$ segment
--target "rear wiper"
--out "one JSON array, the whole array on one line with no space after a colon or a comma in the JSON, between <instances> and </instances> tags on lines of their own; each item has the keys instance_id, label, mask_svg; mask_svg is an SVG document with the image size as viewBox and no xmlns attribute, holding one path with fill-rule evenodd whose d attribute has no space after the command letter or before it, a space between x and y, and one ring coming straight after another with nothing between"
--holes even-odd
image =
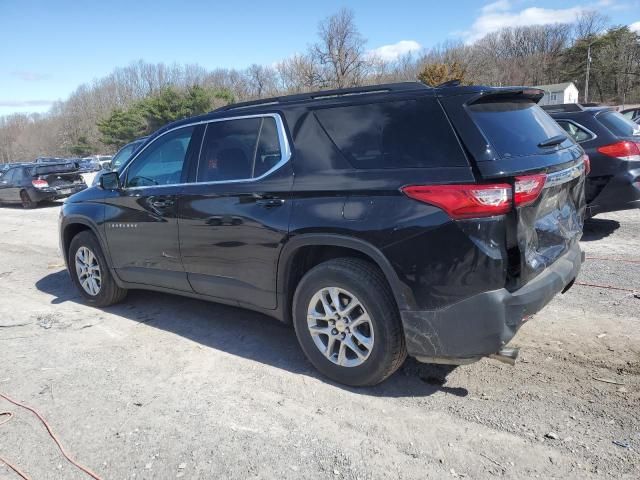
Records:
<instances>
[{"instance_id":1,"label":"rear wiper","mask_svg":"<svg viewBox=\"0 0 640 480\"><path fill-rule=\"evenodd\" d=\"M549 138L539 143L537 146L541 148L554 146L562 143L563 142L567 139L566 135L564 135L560 134Z\"/></svg>"}]
</instances>

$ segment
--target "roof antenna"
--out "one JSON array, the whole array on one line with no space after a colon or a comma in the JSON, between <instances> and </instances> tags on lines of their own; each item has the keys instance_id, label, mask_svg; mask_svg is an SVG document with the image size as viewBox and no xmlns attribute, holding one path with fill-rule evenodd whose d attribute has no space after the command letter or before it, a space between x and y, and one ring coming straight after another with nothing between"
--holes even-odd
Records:
<instances>
[{"instance_id":1,"label":"roof antenna","mask_svg":"<svg viewBox=\"0 0 640 480\"><path fill-rule=\"evenodd\" d=\"M462 80L458 79L454 79L442 83L436 86L436 88L455 87L460 86Z\"/></svg>"}]
</instances>

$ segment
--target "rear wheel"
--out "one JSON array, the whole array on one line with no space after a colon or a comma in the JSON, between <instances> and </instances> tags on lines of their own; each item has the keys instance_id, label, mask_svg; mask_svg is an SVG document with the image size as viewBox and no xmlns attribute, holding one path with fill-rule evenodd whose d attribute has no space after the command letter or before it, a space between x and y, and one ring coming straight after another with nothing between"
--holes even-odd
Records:
<instances>
[{"instance_id":1,"label":"rear wheel","mask_svg":"<svg viewBox=\"0 0 640 480\"><path fill-rule=\"evenodd\" d=\"M374 385L381 382L397 370L406 358L406 349L398 310L389 287L382 273L371 263L357 258L340 258L325 262L313 268L302 278L294 296L293 307L293 319L297 337L306 356L321 373L338 382L354 386Z\"/></svg>"},{"instance_id":2,"label":"rear wheel","mask_svg":"<svg viewBox=\"0 0 640 480\"><path fill-rule=\"evenodd\" d=\"M118 286L112 276L98 241L93 233L89 231L82 231L73 238L70 245L68 256L69 271L74 283L86 301L91 305L99 307L105 307L122 301L128 292Z\"/></svg>"},{"instance_id":3,"label":"rear wheel","mask_svg":"<svg viewBox=\"0 0 640 480\"><path fill-rule=\"evenodd\" d=\"M36 207L37 206L37 202L33 201L26 190L22 190L20 193L21 205L22 203L23 208L27 209L31 209Z\"/></svg>"}]
</instances>

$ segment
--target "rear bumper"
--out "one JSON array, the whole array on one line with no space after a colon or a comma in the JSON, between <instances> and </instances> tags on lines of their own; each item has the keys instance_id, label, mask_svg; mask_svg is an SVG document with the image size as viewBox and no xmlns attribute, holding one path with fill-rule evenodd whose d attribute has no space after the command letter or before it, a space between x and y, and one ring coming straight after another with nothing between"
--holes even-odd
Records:
<instances>
[{"instance_id":1,"label":"rear bumper","mask_svg":"<svg viewBox=\"0 0 640 480\"><path fill-rule=\"evenodd\" d=\"M514 292L501 289L481 293L449 306L434 311L401 311L408 353L412 356L424 361L432 361L436 363L463 363L496 353L513 338L523 322L523 318L539 311L558 293L566 289L578 275L583 259L583 255L577 242L570 250L530 282Z\"/></svg>"},{"instance_id":2,"label":"rear bumper","mask_svg":"<svg viewBox=\"0 0 640 480\"><path fill-rule=\"evenodd\" d=\"M638 168L630 169L613 177L593 201L588 206L590 216L602 213L636 208L640 208L640 167Z\"/></svg>"},{"instance_id":3,"label":"rear bumper","mask_svg":"<svg viewBox=\"0 0 640 480\"><path fill-rule=\"evenodd\" d=\"M60 199L68 197L87 188L87 185L79 185L75 184L65 189L59 189L51 188L39 189L33 188L29 190L29 196L33 201L38 202Z\"/></svg>"}]
</instances>

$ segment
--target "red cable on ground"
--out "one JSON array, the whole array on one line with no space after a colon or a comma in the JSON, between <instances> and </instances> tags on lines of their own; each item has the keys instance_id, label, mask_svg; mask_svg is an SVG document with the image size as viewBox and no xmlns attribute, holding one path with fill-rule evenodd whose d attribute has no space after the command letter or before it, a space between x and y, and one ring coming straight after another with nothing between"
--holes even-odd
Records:
<instances>
[{"instance_id":1,"label":"red cable on ground","mask_svg":"<svg viewBox=\"0 0 640 480\"><path fill-rule=\"evenodd\" d=\"M102 480L99 476L88 468L80 464L71 458L66 452L58 439L45 419L33 408L23 404L13 399L2 393L0 393L0 397L19 407L26 409L33 413L42 422L49 434L56 444L62 454L66 459L68 461L76 467L91 477L96 480ZM6 464L25 480L29 480L29 478L14 466L1 457L0 460ZM1 423L6 423L7 420Z\"/></svg>"},{"instance_id":2,"label":"red cable on ground","mask_svg":"<svg viewBox=\"0 0 640 480\"><path fill-rule=\"evenodd\" d=\"M621 287L615 287L611 286L594 284L579 282L575 281L575 285L578 285L592 287L606 289L624 291L628 292L635 293L638 291L636 290L623 288Z\"/></svg>"}]
</instances>

